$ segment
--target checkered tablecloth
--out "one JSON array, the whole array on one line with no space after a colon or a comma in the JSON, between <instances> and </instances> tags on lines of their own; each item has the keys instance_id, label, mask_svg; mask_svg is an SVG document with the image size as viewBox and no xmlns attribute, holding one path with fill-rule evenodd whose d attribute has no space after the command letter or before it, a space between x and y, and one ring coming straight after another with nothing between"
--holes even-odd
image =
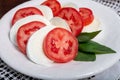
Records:
<instances>
[{"instance_id":1,"label":"checkered tablecloth","mask_svg":"<svg viewBox=\"0 0 120 80\"><path fill-rule=\"evenodd\" d=\"M38 80L38 79L33 78L22 74L18 72L11 68L0 59L0 80ZM120 75L120 69L118 69L120 66L120 60L119 62L114 65L114 66L103 72L99 74L83 80L114 80L116 76L117 78L119 73ZM91 0L97 2L101 4L109 7L115 10L115 11L120 17L120 0ZM112 72L116 72L116 74L114 73Z\"/></svg>"}]
</instances>

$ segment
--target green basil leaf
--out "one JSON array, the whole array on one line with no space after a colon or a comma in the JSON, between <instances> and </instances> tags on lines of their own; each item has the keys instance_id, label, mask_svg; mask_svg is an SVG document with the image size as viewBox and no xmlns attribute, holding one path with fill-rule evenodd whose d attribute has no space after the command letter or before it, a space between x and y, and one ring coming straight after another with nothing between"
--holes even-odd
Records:
<instances>
[{"instance_id":1,"label":"green basil leaf","mask_svg":"<svg viewBox=\"0 0 120 80\"><path fill-rule=\"evenodd\" d=\"M74 60L77 61L95 61L96 60L96 56L95 53L91 53L81 52L79 51L77 56L76 56Z\"/></svg>"},{"instance_id":2,"label":"green basil leaf","mask_svg":"<svg viewBox=\"0 0 120 80\"><path fill-rule=\"evenodd\" d=\"M101 30L98 31L92 32L87 33L89 32L86 32L82 33L77 37L78 41L79 42L86 42L94 38L97 34L101 32Z\"/></svg>"},{"instance_id":3,"label":"green basil leaf","mask_svg":"<svg viewBox=\"0 0 120 80\"><path fill-rule=\"evenodd\" d=\"M89 42L81 43L79 46L79 50L81 51L88 52L92 52L98 54L102 54L113 53L117 53L115 51L110 48L105 46L93 41L87 41Z\"/></svg>"}]
</instances>

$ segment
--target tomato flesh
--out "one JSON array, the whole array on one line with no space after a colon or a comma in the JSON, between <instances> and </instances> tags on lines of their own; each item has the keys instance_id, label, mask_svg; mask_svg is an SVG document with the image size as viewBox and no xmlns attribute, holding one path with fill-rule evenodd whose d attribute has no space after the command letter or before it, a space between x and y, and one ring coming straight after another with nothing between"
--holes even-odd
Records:
<instances>
[{"instance_id":1,"label":"tomato flesh","mask_svg":"<svg viewBox=\"0 0 120 80\"><path fill-rule=\"evenodd\" d=\"M58 16L66 20L69 25L72 32L74 36L78 36L81 32L83 28L82 20L80 15L78 11L73 8L69 7L65 7L67 8L62 8L57 15Z\"/></svg>"},{"instance_id":2,"label":"tomato flesh","mask_svg":"<svg viewBox=\"0 0 120 80\"><path fill-rule=\"evenodd\" d=\"M94 19L94 16L92 10L88 8L79 8L79 12L82 18L83 22L83 26L86 26L92 23Z\"/></svg>"},{"instance_id":3,"label":"tomato flesh","mask_svg":"<svg viewBox=\"0 0 120 80\"><path fill-rule=\"evenodd\" d=\"M36 31L45 26L45 24L41 22L35 21L28 23L22 26L18 29L17 36L17 41L18 47L25 55L26 53L26 45L30 36Z\"/></svg>"},{"instance_id":4,"label":"tomato flesh","mask_svg":"<svg viewBox=\"0 0 120 80\"><path fill-rule=\"evenodd\" d=\"M22 18L32 15L36 15L34 14L39 15L43 15L41 11L38 9L34 7L25 7L27 8L18 9L20 10L16 11L15 15L13 17L12 21L12 25L17 21Z\"/></svg>"},{"instance_id":5,"label":"tomato flesh","mask_svg":"<svg viewBox=\"0 0 120 80\"><path fill-rule=\"evenodd\" d=\"M44 2L43 1L42 5L45 5L51 8L54 16L58 13L61 8L61 7L60 3L56 0L48 0Z\"/></svg>"},{"instance_id":6,"label":"tomato flesh","mask_svg":"<svg viewBox=\"0 0 120 80\"><path fill-rule=\"evenodd\" d=\"M72 33L62 28L56 28L52 30L47 34L47 36L45 38L43 45L43 47L45 54L47 57L55 62L62 63L70 61L74 59L77 54L78 50L78 42L75 36L72 35Z\"/></svg>"}]
</instances>

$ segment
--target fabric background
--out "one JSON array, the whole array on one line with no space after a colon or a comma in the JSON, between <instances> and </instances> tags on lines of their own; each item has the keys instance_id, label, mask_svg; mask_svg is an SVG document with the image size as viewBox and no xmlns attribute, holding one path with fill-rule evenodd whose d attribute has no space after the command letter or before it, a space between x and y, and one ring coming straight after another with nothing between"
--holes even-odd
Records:
<instances>
[{"instance_id":1,"label":"fabric background","mask_svg":"<svg viewBox=\"0 0 120 80\"><path fill-rule=\"evenodd\" d=\"M0 80L38 80L38 79L33 78L28 76L24 75L16 71L4 63L0 58ZM120 0L91 0L100 3L100 4L110 7L110 8L114 9L116 13L120 16ZM104 71L103 74L101 73L102 75L100 75L100 76L98 75L99 77L97 77L97 75L96 76L92 76L92 77L87 78L83 80L101 80L102 79L103 80L102 78L102 75L104 75L105 73ZM106 72L111 72L107 70ZM116 65L118 65L117 63ZM101 79L99 77L101 77ZM39 80L41 80L39 79ZM120 62L119 62L120 63ZM115 67L116 68L116 67ZM113 69L113 68L112 69ZM112 75L111 75L112 76ZM98 79L99 78L99 79ZM108 79L107 79L108 80ZM112 79L111 80L112 80Z\"/></svg>"}]
</instances>

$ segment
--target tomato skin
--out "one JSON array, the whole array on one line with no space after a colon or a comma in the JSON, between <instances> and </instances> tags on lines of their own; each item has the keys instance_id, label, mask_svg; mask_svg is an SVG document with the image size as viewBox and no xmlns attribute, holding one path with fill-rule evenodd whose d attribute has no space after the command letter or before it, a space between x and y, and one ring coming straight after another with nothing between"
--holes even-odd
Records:
<instances>
[{"instance_id":1,"label":"tomato skin","mask_svg":"<svg viewBox=\"0 0 120 80\"><path fill-rule=\"evenodd\" d=\"M94 16L92 10L88 8L79 8L79 12L82 17L83 22L83 26L86 26L92 23L94 19Z\"/></svg>"},{"instance_id":2,"label":"tomato skin","mask_svg":"<svg viewBox=\"0 0 120 80\"><path fill-rule=\"evenodd\" d=\"M41 4L44 5L45 5L51 8L54 16L58 13L61 8L61 7L60 3L56 0L46 0L46 1Z\"/></svg>"},{"instance_id":3,"label":"tomato skin","mask_svg":"<svg viewBox=\"0 0 120 80\"><path fill-rule=\"evenodd\" d=\"M81 32L83 28L83 25L81 16L77 10L73 8L69 7L65 7L67 8L62 8L57 15L57 16L62 18L65 19L68 24L69 25L72 32L74 36L78 36Z\"/></svg>"},{"instance_id":4,"label":"tomato skin","mask_svg":"<svg viewBox=\"0 0 120 80\"><path fill-rule=\"evenodd\" d=\"M12 25L18 20L25 17L32 15L43 15L41 11L38 9L34 7L24 7L26 8L22 8L17 11L16 12L14 16L13 17L12 21Z\"/></svg>"},{"instance_id":5,"label":"tomato skin","mask_svg":"<svg viewBox=\"0 0 120 80\"><path fill-rule=\"evenodd\" d=\"M62 28L56 28L54 29L49 32L44 40L43 45L43 47L45 54L47 57L55 62L59 63L63 63L68 62L72 60L76 57L78 50L78 42L75 36L72 35L72 33Z\"/></svg>"},{"instance_id":6,"label":"tomato skin","mask_svg":"<svg viewBox=\"0 0 120 80\"><path fill-rule=\"evenodd\" d=\"M16 35L18 47L23 54L26 54L26 47L29 37L36 31L45 26L45 24L41 22L35 21L28 23L22 26L18 29L17 36Z\"/></svg>"}]
</instances>

